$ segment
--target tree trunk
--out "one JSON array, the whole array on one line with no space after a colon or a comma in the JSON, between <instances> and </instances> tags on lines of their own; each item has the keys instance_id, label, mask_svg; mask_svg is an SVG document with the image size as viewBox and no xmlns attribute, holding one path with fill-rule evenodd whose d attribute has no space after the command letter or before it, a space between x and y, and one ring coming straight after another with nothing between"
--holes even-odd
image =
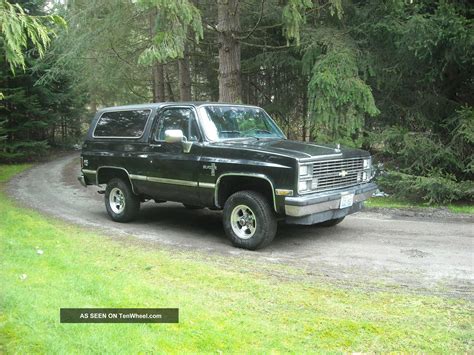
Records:
<instances>
[{"instance_id":1,"label":"tree trunk","mask_svg":"<svg viewBox=\"0 0 474 355\"><path fill-rule=\"evenodd\" d=\"M218 22L217 26L218 34L219 60L219 102L241 102L241 62L240 43L237 37L240 27L239 0L218 0Z\"/></svg>"},{"instance_id":2,"label":"tree trunk","mask_svg":"<svg viewBox=\"0 0 474 355\"><path fill-rule=\"evenodd\" d=\"M179 81L180 101L191 101L191 80L190 67L189 52L187 46L185 46L184 54L183 58L178 60Z\"/></svg>"},{"instance_id":3,"label":"tree trunk","mask_svg":"<svg viewBox=\"0 0 474 355\"><path fill-rule=\"evenodd\" d=\"M164 72L163 64L159 63L152 64L152 82L153 102L164 102L165 100ZM156 26L155 27L156 21L157 11L155 7L150 13L149 18L149 27L150 41L152 41L154 36L155 36Z\"/></svg>"},{"instance_id":4,"label":"tree trunk","mask_svg":"<svg viewBox=\"0 0 474 355\"><path fill-rule=\"evenodd\" d=\"M168 96L168 100L172 102L176 101L175 98L172 87L168 71L167 69L165 73L166 81L166 85L168 93L167 98Z\"/></svg>"},{"instance_id":5,"label":"tree trunk","mask_svg":"<svg viewBox=\"0 0 474 355\"><path fill-rule=\"evenodd\" d=\"M164 75L164 71L163 64L157 63L153 65L152 70L153 92L153 102L164 102L165 100L165 88L164 81L165 83Z\"/></svg>"}]
</instances>

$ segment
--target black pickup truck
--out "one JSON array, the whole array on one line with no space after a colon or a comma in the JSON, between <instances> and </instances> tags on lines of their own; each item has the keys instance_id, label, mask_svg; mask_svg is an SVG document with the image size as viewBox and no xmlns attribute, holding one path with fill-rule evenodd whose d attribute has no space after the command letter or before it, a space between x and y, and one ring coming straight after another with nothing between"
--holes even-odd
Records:
<instances>
[{"instance_id":1,"label":"black pickup truck","mask_svg":"<svg viewBox=\"0 0 474 355\"><path fill-rule=\"evenodd\" d=\"M226 234L235 246L254 250L269 244L275 236L279 219L291 224L318 224L331 227L342 221L345 216L360 210L364 200L368 199L376 189L376 185L370 182L372 177L371 157L367 151L341 148L337 145L323 145L288 140L277 125L263 109L254 106L230 104L193 102L189 103L158 103L104 108L95 115L82 148L80 182L84 185L105 185L105 206L110 217L116 222L128 222L138 214L140 203L151 199L157 202L174 201L183 203L186 208L206 208L223 210L223 223Z\"/></svg>"}]
</instances>

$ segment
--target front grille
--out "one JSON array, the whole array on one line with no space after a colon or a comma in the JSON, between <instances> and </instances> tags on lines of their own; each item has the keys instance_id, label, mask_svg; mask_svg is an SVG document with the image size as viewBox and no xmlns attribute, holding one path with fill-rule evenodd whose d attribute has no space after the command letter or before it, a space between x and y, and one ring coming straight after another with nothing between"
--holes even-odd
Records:
<instances>
[{"instance_id":1,"label":"front grille","mask_svg":"<svg viewBox=\"0 0 474 355\"><path fill-rule=\"evenodd\" d=\"M316 162L313 163L313 179L318 179L317 187L312 191L321 191L348 187L356 185L360 183L362 179L363 167L363 158L351 158L349 159L344 159Z\"/></svg>"}]
</instances>

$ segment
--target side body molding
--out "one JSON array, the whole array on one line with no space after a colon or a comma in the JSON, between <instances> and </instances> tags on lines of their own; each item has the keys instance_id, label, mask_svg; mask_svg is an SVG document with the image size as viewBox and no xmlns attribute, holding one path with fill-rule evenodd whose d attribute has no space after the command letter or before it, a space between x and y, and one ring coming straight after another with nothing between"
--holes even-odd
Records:
<instances>
[{"instance_id":1,"label":"side body molding","mask_svg":"<svg viewBox=\"0 0 474 355\"><path fill-rule=\"evenodd\" d=\"M215 194L214 198L216 207L221 208L223 207L219 205L218 200L219 186L222 178L228 176L241 176L257 178L265 180L269 183L271 188L272 194L274 211L277 212L276 200L275 195L275 190L272 181L266 176L262 174L252 173L224 173L218 177L217 182L216 180Z\"/></svg>"},{"instance_id":2,"label":"side body molding","mask_svg":"<svg viewBox=\"0 0 474 355\"><path fill-rule=\"evenodd\" d=\"M99 185L99 175L100 169L105 168L120 170L125 171L125 174L126 172L128 178L134 194L138 195L135 190L131 177L131 176L128 171L124 168L115 166L101 166L97 168L96 173L96 185Z\"/></svg>"}]
</instances>

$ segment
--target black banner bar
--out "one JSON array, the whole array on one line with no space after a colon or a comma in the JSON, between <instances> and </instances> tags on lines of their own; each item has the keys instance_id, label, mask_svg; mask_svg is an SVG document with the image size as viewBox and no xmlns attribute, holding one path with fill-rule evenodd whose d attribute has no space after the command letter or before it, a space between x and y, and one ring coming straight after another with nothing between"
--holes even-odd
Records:
<instances>
[{"instance_id":1,"label":"black banner bar","mask_svg":"<svg viewBox=\"0 0 474 355\"><path fill-rule=\"evenodd\" d=\"M60 308L60 323L179 323L179 308Z\"/></svg>"}]
</instances>

